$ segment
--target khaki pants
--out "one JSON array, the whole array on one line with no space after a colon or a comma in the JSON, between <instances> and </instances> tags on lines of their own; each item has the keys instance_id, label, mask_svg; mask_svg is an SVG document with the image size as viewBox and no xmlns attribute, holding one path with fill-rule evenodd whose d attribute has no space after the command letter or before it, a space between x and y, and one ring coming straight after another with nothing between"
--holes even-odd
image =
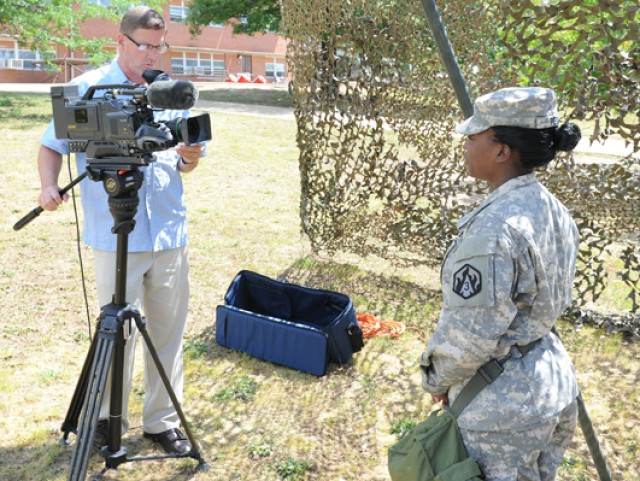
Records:
<instances>
[{"instance_id":1,"label":"khaki pants","mask_svg":"<svg viewBox=\"0 0 640 481\"><path fill-rule=\"evenodd\" d=\"M476 431L460 429L468 454L478 462L487 481L551 481L555 479L559 465L575 431L577 422L577 402L573 401L570 405L557 415L525 430L517 431Z\"/></svg>"},{"instance_id":2,"label":"khaki pants","mask_svg":"<svg viewBox=\"0 0 640 481\"><path fill-rule=\"evenodd\" d=\"M182 403L183 391L183 369L182 340L187 318L189 293L187 247L154 252L129 253L127 267L126 302L135 305L147 319L147 331L178 400ZM145 392L143 414L144 432L159 433L179 426L179 418L151 357L144 344ZM95 250L94 255L97 288L101 307L111 302L115 289L116 252ZM135 347L138 331L133 320L131 334L125 345L122 418L123 433L128 427L128 402L133 374ZM100 419L108 419L111 387L111 378L109 378L100 410Z\"/></svg>"}]
</instances>

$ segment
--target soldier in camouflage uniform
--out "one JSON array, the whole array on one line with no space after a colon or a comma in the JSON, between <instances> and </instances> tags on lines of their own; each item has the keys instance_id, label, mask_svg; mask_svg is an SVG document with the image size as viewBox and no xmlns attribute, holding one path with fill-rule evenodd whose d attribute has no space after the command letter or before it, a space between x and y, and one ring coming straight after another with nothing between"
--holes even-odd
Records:
<instances>
[{"instance_id":1,"label":"soldier in camouflage uniform","mask_svg":"<svg viewBox=\"0 0 640 481\"><path fill-rule=\"evenodd\" d=\"M578 390L572 363L560 340L551 331L556 319L571 302L576 257L579 239L576 225L568 211L537 179L533 169L551 162L558 151L571 151L580 139L580 129L570 122L558 127L557 101L553 91L541 88L508 88L477 98L473 116L457 127L458 132L465 135L465 157L469 175L490 183L494 190L481 205L458 222L459 234L447 252L441 271L443 306L435 332L421 358L423 386L437 402L452 403L465 385L481 366L493 358L498 359L504 370L501 376L482 390L461 413L458 422L468 454L476 459L488 481L552 481L576 427ZM535 347L523 356L514 346L523 346L537 340Z\"/></svg>"}]
</instances>

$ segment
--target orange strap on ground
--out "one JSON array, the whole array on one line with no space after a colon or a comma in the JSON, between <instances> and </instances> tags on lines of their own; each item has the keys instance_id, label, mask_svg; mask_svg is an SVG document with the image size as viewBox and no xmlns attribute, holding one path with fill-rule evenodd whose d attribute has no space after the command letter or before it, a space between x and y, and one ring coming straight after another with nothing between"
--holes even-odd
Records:
<instances>
[{"instance_id":1,"label":"orange strap on ground","mask_svg":"<svg viewBox=\"0 0 640 481\"><path fill-rule=\"evenodd\" d=\"M402 322L381 320L370 314L366 313L356 314L357 321L363 333L363 338L384 337L388 337L397 338L408 329L417 331L421 334L421 330L416 327L408 327Z\"/></svg>"}]
</instances>

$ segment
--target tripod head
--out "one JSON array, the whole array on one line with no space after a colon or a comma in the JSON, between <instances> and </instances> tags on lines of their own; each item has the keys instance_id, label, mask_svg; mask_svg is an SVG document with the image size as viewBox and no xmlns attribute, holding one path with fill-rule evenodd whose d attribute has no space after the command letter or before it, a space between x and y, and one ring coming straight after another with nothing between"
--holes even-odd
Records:
<instances>
[{"instance_id":1,"label":"tripod head","mask_svg":"<svg viewBox=\"0 0 640 481\"><path fill-rule=\"evenodd\" d=\"M114 220L114 226L112 229L113 234L130 233L135 228L135 222L134 218L139 202L138 190L141 188L143 180L143 172L139 170L138 165L131 164L122 169L114 169L113 164L108 164L109 168L96 167L95 164L87 167L88 176L95 181L102 181L105 190L109 197L108 202L111 214Z\"/></svg>"}]
</instances>

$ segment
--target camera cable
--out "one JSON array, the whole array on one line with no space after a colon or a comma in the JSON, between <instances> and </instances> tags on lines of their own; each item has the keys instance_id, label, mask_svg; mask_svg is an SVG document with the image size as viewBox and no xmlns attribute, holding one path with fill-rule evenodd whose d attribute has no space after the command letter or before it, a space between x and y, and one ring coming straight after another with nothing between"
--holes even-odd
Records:
<instances>
[{"instance_id":1,"label":"camera cable","mask_svg":"<svg viewBox=\"0 0 640 481\"><path fill-rule=\"evenodd\" d=\"M71 190L71 196L75 219L76 235L76 242L79 261L85 307L86 311L89 340L93 339L92 338L91 319L89 310L88 297L86 285L86 280L83 261L81 241L81 234L79 226L79 219L75 191L75 186ZM73 180L73 175L71 167L71 155L67 153L67 167L70 180Z\"/></svg>"}]
</instances>

